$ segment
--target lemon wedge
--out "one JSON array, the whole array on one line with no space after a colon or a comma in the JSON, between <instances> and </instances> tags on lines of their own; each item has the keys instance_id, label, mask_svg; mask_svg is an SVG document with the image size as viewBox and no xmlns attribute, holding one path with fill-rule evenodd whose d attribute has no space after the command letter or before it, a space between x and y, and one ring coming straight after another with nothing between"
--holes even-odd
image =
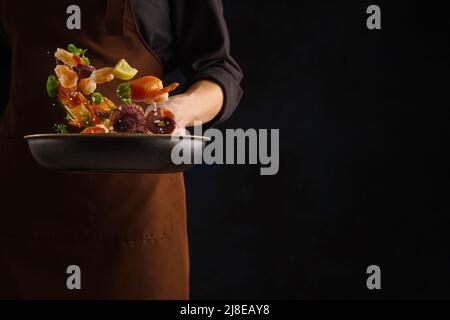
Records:
<instances>
[{"instance_id":1,"label":"lemon wedge","mask_svg":"<svg viewBox=\"0 0 450 320\"><path fill-rule=\"evenodd\" d=\"M128 81L132 79L137 75L138 71L138 70L131 67L125 59L123 59L119 61L114 70L113 75L117 78L124 81Z\"/></svg>"}]
</instances>

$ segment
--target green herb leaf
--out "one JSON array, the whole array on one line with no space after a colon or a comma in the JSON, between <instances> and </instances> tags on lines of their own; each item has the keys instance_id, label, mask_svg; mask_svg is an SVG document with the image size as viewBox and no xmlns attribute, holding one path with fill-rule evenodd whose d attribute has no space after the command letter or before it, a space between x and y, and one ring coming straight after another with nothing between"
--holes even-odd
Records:
<instances>
[{"instance_id":1,"label":"green herb leaf","mask_svg":"<svg viewBox=\"0 0 450 320\"><path fill-rule=\"evenodd\" d=\"M59 82L56 76L52 75L51 74L48 78L46 86L47 90L47 92L50 98L55 98L57 94L57 90L59 83Z\"/></svg>"},{"instance_id":2,"label":"green herb leaf","mask_svg":"<svg viewBox=\"0 0 450 320\"><path fill-rule=\"evenodd\" d=\"M100 93L97 92L92 95L92 100L95 104L99 105L103 103L103 97L101 93Z\"/></svg>"},{"instance_id":3,"label":"green herb leaf","mask_svg":"<svg viewBox=\"0 0 450 320\"><path fill-rule=\"evenodd\" d=\"M127 104L131 104L132 103L131 94L132 94L130 84L128 83L124 83L120 85L119 85L117 89L117 94L121 101Z\"/></svg>"},{"instance_id":4,"label":"green herb leaf","mask_svg":"<svg viewBox=\"0 0 450 320\"><path fill-rule=\"evenodd\" d=\"M86 55L87 49L82 49L77 47L73 44L69 44L68 47L68 51L75 55L76 55L83 59L84 63L84 64L89 65L91 64L89 59Z\"/></svg>"},{"instance_id":5,"label":"green herb leaf","mask_svg":"<svg viewBox=\"0 0 450 320\"><path fill-rule=\"evenodd\" d=\"M66 118L67 121L70 121L76 119L69 113L67 113Z\"/></svg>"},{"instance_id":6,"label":"green herb leaf","mask_svg":"<svg viewBox=\"0 0 450 320\"><path fill-rule=\"evenodd\" d=\"M69 44L68 47L68 51L74 54L77 52L78 48L73 44Z\"/></svg>"},{"instance_id":7,"label":"green herb leaf","mask_svg":"<svg viewBox=\"0 0 450 320\"><path fill-rule=\"evenodd\" d=\"M63 124L55 124L54 127L56 132L60 134L66 134L68 133L68 129L67 125Z\"/></svg>"},{"instance_id":8,"label":"green herb leaf","mask_svg":"<svg viewBox=\"0 0 450 320\"><path fill-rule=\"evenodd\" d=\"M68 47L68 51L76 55L80 56L84 56L85 54L88 50L84 50L75 46L74 44L69 44Z\"/></svg>"}]
</instances>

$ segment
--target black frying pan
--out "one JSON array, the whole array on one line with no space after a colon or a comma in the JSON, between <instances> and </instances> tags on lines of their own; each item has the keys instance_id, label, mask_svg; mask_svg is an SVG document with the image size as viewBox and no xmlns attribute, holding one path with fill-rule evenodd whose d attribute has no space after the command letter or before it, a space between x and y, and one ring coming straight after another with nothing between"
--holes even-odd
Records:
<instances>
[{"instance_id":1,"label":"black frying pan","mask_svg":"<svg viewBox=\"0 0 450 320\"><path fill-rule=\"evenodd\" d=\"M180 141L174 141L171 136L160 135L128 134L95 134L91 135L79 134L43 134L24 137L28 143L31 152L36 161L46 169L70 172L87 173L91 172L98 173L128 173L132 172L147 173L172 173L185 171L194 165L191 164L174 165L171 156L173 148L180 143L186 148L190 150L193 156L196 152L201 152L208 138L191 136L180 137Z\"/></svg>"}]
</instances>

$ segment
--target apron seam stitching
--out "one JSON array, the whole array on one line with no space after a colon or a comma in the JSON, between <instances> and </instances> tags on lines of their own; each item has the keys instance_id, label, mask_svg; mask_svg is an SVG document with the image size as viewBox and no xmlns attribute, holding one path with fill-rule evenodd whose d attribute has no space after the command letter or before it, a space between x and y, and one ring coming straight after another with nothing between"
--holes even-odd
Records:
<instances>
[{"instance_id":1,"label":"apron seam stitching","mask_svg":"<svg viewBox=\"0 0 450 320\"><path fill-rule=\"evenodd\" d=\"M132 17L134 28L140 39L143 45L154 57L156 59L162 70L164 70L164 66L161 59L145 40L140 31L139 28L136 18L135 12L132 5L131 0L128 1L128 7L130 11Z\"/></svg>"}]
</instances>

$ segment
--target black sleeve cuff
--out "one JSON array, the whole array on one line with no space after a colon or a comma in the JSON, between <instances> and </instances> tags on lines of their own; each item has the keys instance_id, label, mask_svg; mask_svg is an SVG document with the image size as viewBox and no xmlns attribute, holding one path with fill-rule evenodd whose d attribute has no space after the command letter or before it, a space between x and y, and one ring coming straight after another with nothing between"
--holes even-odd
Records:
<instances>
[{"instance_id":1,"label":"black sleeve cuff","mask_svg":"<svg viewBox=\"0 0 450 320\"><path fill-rule=\"evenodd\" d=\"M224 94L224 103L220 113L209 123L208 122L207 127L214 127L224 122L230 118L236 109L243 95L243 91L240 85L242 78L237 79L225 69L219 66L213 66L197 73L187 79L187 85L188 87L199 81L208 80L217 83L221 87Z\"/></svg>"}]
</instances>

